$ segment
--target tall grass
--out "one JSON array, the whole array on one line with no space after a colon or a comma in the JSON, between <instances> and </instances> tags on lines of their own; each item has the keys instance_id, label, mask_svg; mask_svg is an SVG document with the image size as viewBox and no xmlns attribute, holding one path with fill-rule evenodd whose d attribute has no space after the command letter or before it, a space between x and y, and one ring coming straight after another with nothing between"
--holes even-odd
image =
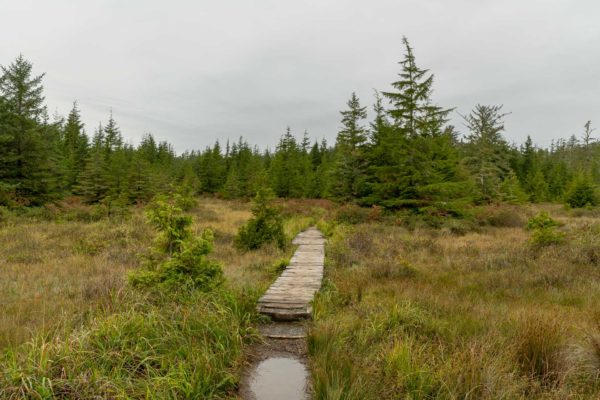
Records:
<instances>
[{"instance_id":1,"label":"tall grass","mask_svg":"<svg viewBox=\"0 0 600 400\"><path fill-rule=\"evenodd\" d=\"M480 208L473 213L473 219L460 222L461 230L451 229L451 221L446 221L438 230L416 222L412 216L407 226L401 218L355 224L327 224L333 229L326 250L326 283L315 300L314 311L315 321L308 338L316 398L357 399L555 399L600 397L598 329L592 317L600 300L600 272L591 249L600 246L600 236L591 234L600 226L600 220L594 215L574 216L557 206L542 206L561 223L566 240L560 245L537 248L531 246L525 225L528 218L539 213L539 206Z\"/></svg>"},{"instance_id":2,"label":"tall grass","mask_svg":"<svg viewBox=\"0 0 600 400\"><path fill-rule=\"evenodd\" d=\"M257 251L241 253L233 247L233 238L238 229L250 217L249 204L202 198L198 205L190 211L194 220L193 230L198 234L209 227L215 234L214 252L209 256L223 264L226 283L221 289L207 293L184 289L167 292L163 290L138 291L124 285L125 271L138 266L138 255L146 250L155 234L146 223L141 209L132 209L129 219L88 221L10 216L0 230L0 242L6 245L0 251L7 267L0 269L0 293L12 306L3 310L0 337L3 341L0 356L0 399L43 399L58 398L81 399L103 398L194 399L235 397L237 384L245 358L245 344L256 339L256 301L275 275L275 260L288 257L292 248L282 251L270 246ZM310 218L288 216L285 229L292 233L310 223Z\"/></svg>"},{"instance_id":3,"label":"tall grass","mask_svg":"<svg viewBox=\"0 0 600 400\"><path fill-rule=\"evenodd\" d=\"M210 295L181 293L149 298L134 296L126 301L131 302L123 311L93 320L90 324L64 338L39 339L7 353L2 361L3 371L0 380L0 398L142 398L165 399L188 398L210 398L233 390L238 379L243 342L251 339L252 303L241 303L237 297L222 292Z\"/></svg>"}]
</instances>

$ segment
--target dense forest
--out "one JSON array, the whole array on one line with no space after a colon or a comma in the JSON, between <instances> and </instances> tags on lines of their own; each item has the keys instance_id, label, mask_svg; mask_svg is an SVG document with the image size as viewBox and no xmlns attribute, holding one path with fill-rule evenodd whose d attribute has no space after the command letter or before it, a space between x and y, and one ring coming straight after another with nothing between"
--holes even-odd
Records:
<instances>
[{"instance_id":1,"label":"dense forest","mask_svg":"<svg viewBox=\"0 0 600 400\"><path fill-rule=\"evenodd\" d=\"M574 207L596 204L595 185L600 179L600 146L594 139L590 121L585 124L580 136L554 142L549 148L540 148L529 139L521 145L511 144L503 137L505 113L501 105L480 105L463 117L466 133L449 124L449 114L455 110L436 105L433 98L434 74L418 66L410 43L403 39L404 57L399 63L399 73L389 90L374 93L372 119L368 120L367 108L353 92L341 114L341 123L335 144L311 140L307 132L299 139L288 127L273 150L262 150L244 140L217 142L213 146L176 155L170 144L147 134L136 147L126 142L112 114L89 135L85 131L76 101L68 115L50 117L44 104L43 75L36 75L30 62L21 56L0 71L0 205L8 207L37 206L72 195L80 196L87 203L129 204L147 201L157 193L169 190L181 190L230 198L246 198L254 195L259 188L270 187L277 196L285 198L326 198L357 203L363 206L379 205L388 209L435 207L451 211L453 204L468 203L564 201Z\"/></svg>"}]
</instances>

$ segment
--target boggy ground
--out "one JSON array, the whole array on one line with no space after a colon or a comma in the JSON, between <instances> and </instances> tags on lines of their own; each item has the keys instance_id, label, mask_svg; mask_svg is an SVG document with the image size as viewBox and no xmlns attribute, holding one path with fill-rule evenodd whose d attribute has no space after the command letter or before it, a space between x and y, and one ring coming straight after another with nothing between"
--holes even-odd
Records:
<instances>
[{"instance_id":1,"label":"boggy ground","mask_svg":"<svg viewBox=\"0 0 600 400\"><path fill-rule=\"evenodd\" d=\"M216 199L200 199L198 206L190 211L196 233L210 227L215 235L214 250L210 257L221 262L227 279L224 288L214 293L164 292L133 291L126 283L126 272L139 266L139 254L145 252L156 234L147 222L142 207L128 209L125 216L115 218L97 217L95 209L79 204L67 204L58 209L33 210L25 215L2 213L0 220L0 298L4 304L0 318L0 399L42 398L88 399L95 398L131 398L160 399L236 397L238 384L245 362L247 345L257 340L256 300L276 276L279 260L289 258L291 249L282 251L270 246L251 252L241 252L234 248L233 239L237 230L250 216L250 203L221 201ZM285 221L286 234L291 238L310 223L307 217L288 215Z\"/></svg>"},{"instance_id":2,"label":"boggy ground","mask_svg":"<svg viewBox=\"0 0 600 400\"><path fill-rule=\"evenodd\" d=\"M491 207L477 210L477 215L467 220L446 221L445 226L435 229L411 223L408 230L400 220L388 219L385 223L375 222L352 225L324 225L331 234L326 250L326 282L315 303L315 320L307 340L313 374L315 399L585 399L600 398L600 219L594 211L567 211L561 206L549 206ZM565 243L539 248L529 242L530 233L525 229L527 219L542 208L546 209L563 225L558 229L566 234Z\"/></svg>"},{"instance_id":3,"label":"boggy ground","mask_svg":"<svg viewBox=\"0 0 600 400\"><path fill-rule=\"evenodd\" d=\"M310 367L308 361L306 336L307 322L282 323L276 322L267 322L259 325L259 332L262 333L259 340L249 346L246 352L246 364L245 372L242 377L240 388L238 394L241 400L256 400L251 388L251 384L254 378L254 370L261 362L270 358L291 358L296 360L305 366L308 372ZM281 329L282 336L274 338L267 334L274 332L270 328L275 324L284 324L283 329ZM312 398L312 386L310 380L310 376L307 376L305 398L308 399ZM290 334L291 338L285 338L286 332Z\"/></svg>"}]
</instances>

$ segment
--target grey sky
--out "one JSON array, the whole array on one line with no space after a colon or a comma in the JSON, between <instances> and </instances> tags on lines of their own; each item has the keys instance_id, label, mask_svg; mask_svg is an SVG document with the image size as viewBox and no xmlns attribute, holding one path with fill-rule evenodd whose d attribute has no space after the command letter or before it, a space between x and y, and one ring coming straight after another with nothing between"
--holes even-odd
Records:
<instances>
[{"instance_id":1,"label":"grey sky","mask_svg":"<svg viewBox=\"0 0 600 400\"><path fill-rule=\"evenodd\" d=\"M100 121L106 121L111 106L125 137L135 144L145 131L172 143L177 151L202 148L218 139L245 137L253 144L273 146L288 124L299 137L306 128L313 137L334 139L339 125L339 115L352 91L356 91L364 104L371 105L373 89L385 90L395 78L402 55L401 36L406 35L415 49L418 64L436 74L434 102L465 115L476 104L502 104L511 113L506 122L508 140L522 142L529 133L538 144L548 145L552 139L580 133L588 118L600 125L600 2L589 0L517 0L289 1L248 0L194 1L54 1L0 0L0 64L7 65L20 53L33 62L37 73L45 72L46 100L51 112L68 113L73 100L78 100L89 135ZM464 132L459 114L454 113L455 125Z\"/></svg>"}]
</instances>

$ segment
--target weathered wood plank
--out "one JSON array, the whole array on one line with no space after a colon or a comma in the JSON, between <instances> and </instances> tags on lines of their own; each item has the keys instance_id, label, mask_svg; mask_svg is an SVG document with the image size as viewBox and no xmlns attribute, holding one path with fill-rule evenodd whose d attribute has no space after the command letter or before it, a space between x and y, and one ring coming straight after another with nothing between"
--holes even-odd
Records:
<instances>
[{"instance_id":1,"label":"weathered wood plank","mask_svg":"<svg viewBox=\"0 0 600 400\"><path fill-rule=\"evenodd\" d=\"M292 258L289 265L259 300L256 308L259 312L280 320L292 320L311 317L312 309L311 302L316 292L320 289L324 270L324 248L325 240L321 233L315 228L311 228L299 234L293 241L298 247Z\"/></svg>"}]
</instances>

